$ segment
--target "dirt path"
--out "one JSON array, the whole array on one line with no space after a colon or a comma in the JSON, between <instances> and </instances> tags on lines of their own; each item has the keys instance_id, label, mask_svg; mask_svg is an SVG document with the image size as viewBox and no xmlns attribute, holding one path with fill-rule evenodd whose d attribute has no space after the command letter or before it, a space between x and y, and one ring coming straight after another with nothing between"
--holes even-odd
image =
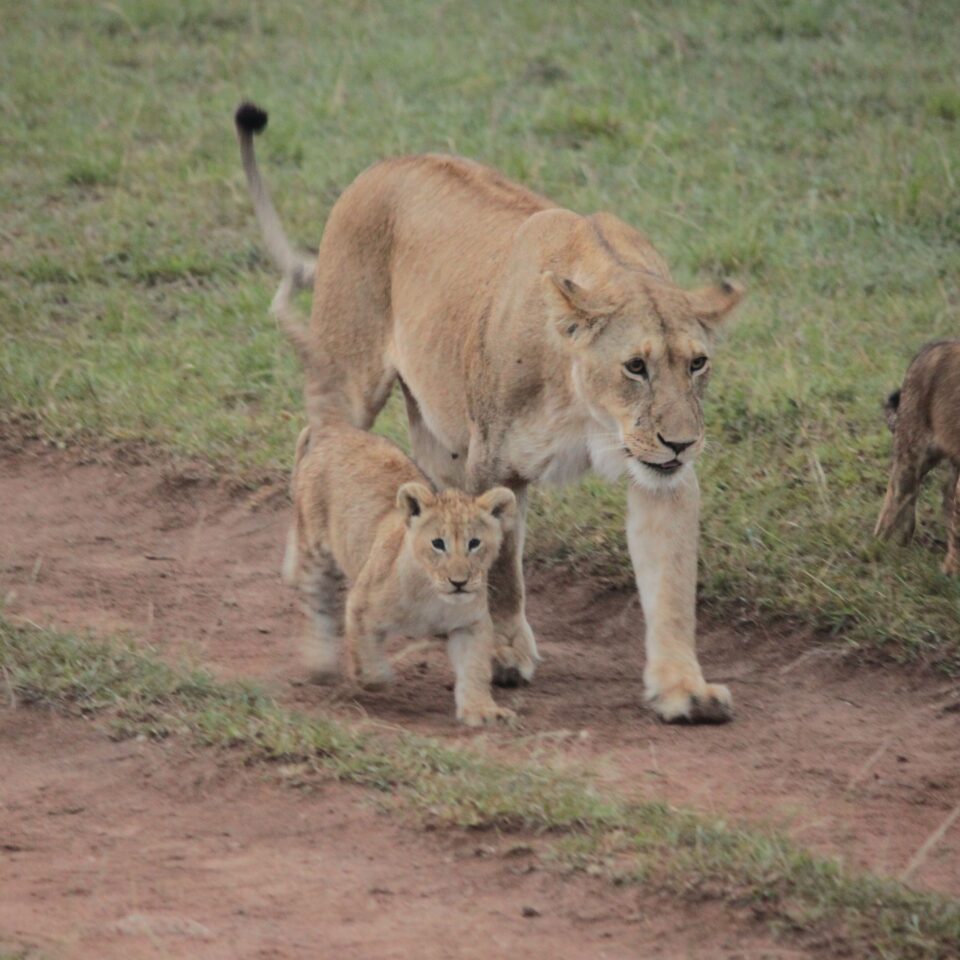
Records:
<instances>
[{"instance_id":1,"label":"dirt path","mask_svg":"<svg viewBox=\"0 0 960 960\"><path fill-rule=\"evenodd\" d=\"M545 661L532 687L497 694L523 715L523 730L481 734L479 742L492 752L533 752L556 764L587 763L617 789L734 818L776 823L806 845L887 874L900 875L923 843L960 803L960 690L945 680L901 670L852 666L830 656L803 631L703 625L699 647L708 676L731 684L738 705L735 723L714 729L661 726L641 701L640 611L634 596L539 575L531 583L530 618L541 639ZM400 683L390 691L356 697L349 691L304 685L296 650L302 623L296 602L277 577L287 518L283 497L234 497L209 479L169 474L158 465L90 462L36 445L7 453L0 462L0 591L10 612L53 624L130 631L172 654L189 652L225 674L257 677L286 700L456 739L472 737L452 724L451 680L442 650L418 654L402 665ZM916 886L960 894L960 824L955 824L913 872Z\"/></svg>"},{"instance_id":2,"label":"dirt path","mask_svg":"<svg viewBox=\"0 0 960 960\"><path fill-rule=\"evenodd\" d=\"M193 756L177 745L111 741L87 724L24 710L0 710L0 814L0 934L55 960L315 960L334 957L340 960L468 960L515 956L564 960L633 960L639 955L671 960L696 956L773 959L806 955L794 949L778 948L760 930L744 934L717 905L692 907L591 881L542 872L531 855L512 853L516 839L455 833L426 835L377 812L368 792L335 784L301 793L263 780L257 773L219 766L208 751Z\"/></svg>"}]
</instances>

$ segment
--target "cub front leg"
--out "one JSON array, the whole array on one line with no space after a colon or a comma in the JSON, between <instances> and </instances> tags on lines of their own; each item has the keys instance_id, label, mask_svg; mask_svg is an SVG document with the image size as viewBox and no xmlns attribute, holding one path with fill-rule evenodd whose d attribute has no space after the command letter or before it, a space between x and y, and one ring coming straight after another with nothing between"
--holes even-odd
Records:
<instances>
[{"instance_id":1,"label":"cub front leg","mask_svg":"<svg viewBox=\"0 0 960 960\"><path fill-rule=\"evenodd\" d=\"M675 487L660 489L648 489L632 483L628 489L627 533L628 545L645 619L646 641L645 694L660 718L667 722L725 722L732 717L732 700L729 690L723 685L706 683L695 650L697 556L699 525L699 488L693 468L688 468Z\"/></svg>"},{"instance_id":2,"label":"cub front leg","mask_svg":"<svg viewBox=\"0 0 960 960\"><path fill-rule=\"evenodd\" d=\"M346 611L345 656L351 678L367 690L378 690L391 683L394 679L393 672L384 652L386 633L375 624L368 624L363 600L353 591L348 598Z\"/></svg>"},{"instance_id":3,"label":"cub front leg","mask_svg":"<svg viewBox=\"0 0 960 960\"><path fill-rule=\"evenodd\" d=\"M457 720L469 726L479 726L485 723L510 720L515 717L514 711L498 706L492 698L490 687L492 676L491 660L494 644L493 624L487 619L480 623L466 628L450 631L448 635L448 653L455 672L455 704Z\"/></svg>"}]
</instances>

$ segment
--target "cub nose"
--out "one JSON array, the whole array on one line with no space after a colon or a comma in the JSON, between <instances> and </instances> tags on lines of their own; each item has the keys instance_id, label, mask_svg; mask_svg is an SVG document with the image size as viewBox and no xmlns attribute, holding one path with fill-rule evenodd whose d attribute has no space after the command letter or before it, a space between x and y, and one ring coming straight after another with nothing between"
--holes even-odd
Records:
<instances>
[{"instance_id":1,"label":"cub nose","mask_svg":"<svg viewBox=\"0 0 960 960\"><path fill-rule=\"evenodd\" d=\"M467 579L459 580L448 578L450 583L458 590L460 590L468 583Z\"/></svg>"},{"instance_id":2,"label":"cub nose","mask_svg":"<svg viewBox=\"0 0 960 960\"><path fill-rule=\"evenodd\" d=\"M658 433L657 438L661 443L669 448L677 455L693 445L696 441L695 440L685 441L672 441L665 439L662 435Z\"/></svg>"}]
</instances>

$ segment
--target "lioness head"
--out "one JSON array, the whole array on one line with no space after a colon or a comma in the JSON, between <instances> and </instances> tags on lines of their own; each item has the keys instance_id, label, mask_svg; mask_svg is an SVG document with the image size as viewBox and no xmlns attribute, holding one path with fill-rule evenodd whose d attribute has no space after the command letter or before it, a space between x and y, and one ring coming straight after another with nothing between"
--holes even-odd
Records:
<instances>
[{"instance_id":1,"label":"lioness head","mask_svg":"<svg viewBox=\"0 0 960 960\"><path fill-rule=\"evenodd\" d=\"M636 482L653 487L671 486L703 449L705 436L701 401L711 373L711 355L717 329L743 296L740 288L728 283L694 291L685 291L668 280L642 270L621 267L602 271L602 280L581 275L575 278L548 271L542 276L550 309L550 322L571 356L573 387L599 426L594 439L601 455L626 457L628 470Z\"/></svg>"},{"instance_id":2,"label":"lioness head","mask_svg":"<svg viewBox=\"0 0 960 960\"><path fill-rule=\"evenodd\" d=\"M407 528L407 546L417 562L428 575L435 589L446 600L457 603L471 598L485 589L487 574L500 549L504 532L512 527L516 512L516 500L513 492L504 487L496 487L475 498L455 489L448 489L436 494L423 484L412 481L399 487L396 504L404 512Z\"/></svg>"}]
</instances>

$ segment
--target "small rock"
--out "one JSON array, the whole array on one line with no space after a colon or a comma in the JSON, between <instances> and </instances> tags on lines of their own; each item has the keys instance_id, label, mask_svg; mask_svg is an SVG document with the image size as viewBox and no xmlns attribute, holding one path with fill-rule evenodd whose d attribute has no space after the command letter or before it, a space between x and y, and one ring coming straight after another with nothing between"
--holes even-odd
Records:
<instances>
[{"instance_id":1,"label":"small rock","mask_svg":"<svg viewBox=\"0 0 960 960\"><path fill-rule=\"evenodd\" d=\"M525 918L535 918L541 916L540 910L530 905L524 905L521 911L521 915Z\"/></svg>"}]
</instances>

